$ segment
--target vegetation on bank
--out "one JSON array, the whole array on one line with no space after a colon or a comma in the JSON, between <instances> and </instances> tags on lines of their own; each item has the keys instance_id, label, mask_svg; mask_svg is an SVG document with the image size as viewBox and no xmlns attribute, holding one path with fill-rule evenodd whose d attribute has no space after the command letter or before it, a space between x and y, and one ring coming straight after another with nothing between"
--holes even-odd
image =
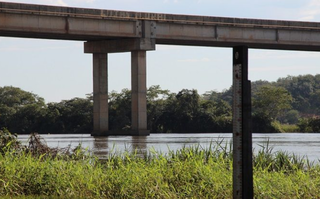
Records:
<instances>
[{"instance_id":1,"label":"vegetation on bank","mask_svg":"<svg viewBox=\"0 0 320 199\"><path fill-rule=\"evenodd\" d=\"M291 132L320 132L320 75L303 75L303 76L280 78L276 82L258 81L252 82L253 122L253 132L260 133ZM153 133L204 133L208 132L213 133L232 132L232 87L222 92L210 91L200 96L196 90L184 89L177 93L172 93L157 86L150 86L147 92L147 102L148 128ZM32 132L45 133L92 133L92 111L93 107L92 94L85 98L76 98L69 100L64 100L58 103L45 103L43 98L15 87L0 87L0 128L4 127L15 133L24 133L28 134ZM109 93L109 126L111 130L123 130L130 129L131 123L131 90L125 89L119 93L115 92Z\"/></svg>"},{"instance_id":2,"label":"vegetation on bank","mask_svg":"<svg viewBox=\"0 0 320 199\"><path fill-rule=\"evenodd\" d=\"M219 142L213 143L208 149L203 149L199 146L190 147L166 154L157 153L151 150L142 157L134 153L112 154L105 160L99 160L95 157L91 156L79 147L72 151L68 150L48 149L36 135L32 135L28 146L23 146L17 141L15 136L11 134L6 130L1 130L0 135L0 197L12 197L71 198L205 198L232 198L232 154L228 145L222 147ZM271 149L266 146L253 157L254 170L254 188L255 198L317 198L320 194L320 169L319 165L313 165L305 159L283 152L272 153Z\"/></svg>"}]
</instances>

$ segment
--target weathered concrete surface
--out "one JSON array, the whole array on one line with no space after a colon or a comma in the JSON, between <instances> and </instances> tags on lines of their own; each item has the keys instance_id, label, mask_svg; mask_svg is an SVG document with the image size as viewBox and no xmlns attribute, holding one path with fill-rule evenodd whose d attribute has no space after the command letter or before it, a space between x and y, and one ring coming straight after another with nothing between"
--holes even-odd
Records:
<instances>
[{"instance_id":1,"label":"weathered concrete surface","mask_svg":"<svg viewBox=\"0 0 320 199\"><path fill-rule=\"evenodd\" d=\"M156 44L190 45L203 46L214 46L231 47L241 45L245 45L250 48L273 49L302 50L320 51L320 23L290 21L268 20L215 17L165 14L159 13L152 13L132 12L108 10L61 7L37 5L0 2L0 36L22 37L55 39L78 40L89 41L131 38L147 38L149 37L155 39Z\"/></svg>"},{"instance_id":2,"label":"weathered concrete surface","mask_svg":"<svg viewBox=\"0 0 320 199\"><path fill-rule=\"evenodd\" d=\"M108 121L109 123L108 106L108 67L107 54L98 53L94 53L93 56L93 126L94 124L92 135L98 135L105 134L108 132L109 128Z\"/></svg>"},{"instance_id":3,"label":"weathered concrete surface","mask_svg":"<svg viewBox=\"0 0 320 199\"><path fill-rule=\"evenodd\" d=\"M104 41L93 41L85 43L85 53L93 53L93 64L94 106L94 130L92 135L97 136L124 135L134 135L143 136L151 134L147 128L147 110L146 93L147 89L146 82L146 50L154 50L155 46L154 39L149 38L135 39L128 39ZM132 94L131 98L132 100L131 109L132 113L131 126L131 131L114 131L109 129L108 122L108 84L107 53L113 53L116 52L131 52Z\"/></svg>"},{"instance_id":4,"label":"weathered concrete surface","mask_svg":"<svg viewBox=\"0 0 320 199\"><path fill-rule=\"evenodd\" d=\"M147 104L146 95L147 91L146 80L146 51L138 50L140 51L131 51L131 79L132 92L131 96L132 104L132 113L131 124L132 130L133 135L149 135L149 131L147 129Z\"/></svg>"},{"instance_id":5,"label":"weathered concrete surface","mask_svg":"<svg viewBox=\"0 0 320 199\"><path fill-rule=\"evenodd\" d=\"M124 52L128 52L136 50L146 50L144 51L151 50L155 50L155 41L154 39L146 38L143 38L139 39L122 39L118 40L98 41L93 41L85 42L84 45L84 52L87 53L109 53Z\"/></svg>"}]
</instances>

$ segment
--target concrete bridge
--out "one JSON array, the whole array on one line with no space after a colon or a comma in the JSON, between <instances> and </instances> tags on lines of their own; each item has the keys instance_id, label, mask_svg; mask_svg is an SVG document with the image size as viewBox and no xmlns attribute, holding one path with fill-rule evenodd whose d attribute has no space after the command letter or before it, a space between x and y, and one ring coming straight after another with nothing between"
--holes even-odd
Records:
<instances>
[{"instance_id":1,"label":"concrete bridge","mask_svg":"<svg viewBox=\"0 0 320 199\"><path fill-rule=\"evenodd\" d=\"M93 135L106 135L119 134L119 132L113 132L109 130L108 119L108 69L107 53L131 52L132 62L132 135L148 135L146 108L146 51L155 50L157 44L226 47L244 46L251 48L320 51L320 23L248 19L197 16L134 12L64 7L11 3L0 2L0 36L71 40L79 40L84 41L84 53L93 53L94 130Z\"/></svg>"},{"instance_id":2,"label":"concrete bridge","mask_svg":"<svg viewBox=\"0 0 320 199\"><path fill-rule=\"evenodd\" d=\"M320 23L270 20L230 18L152 13L132 12L108 10L75 8L0 2L0 36L49 39L76 40L84 41L84 52L93 54L93 68L94 130L93 135L119 135L123 134L138 135L150 135L147 126L146 79L146 51L156 50L156 44L226 47L233 47L233 154L234 158L233 173L233 198L253 198L252 172L251 111L250 81L248 79L248 48L291 50L320 51ZM118 52L131 52L132 84L132 126L131 132L116 132L110 131L108 123L108 53L116 53Z\"/></svg>"}]
</instances>

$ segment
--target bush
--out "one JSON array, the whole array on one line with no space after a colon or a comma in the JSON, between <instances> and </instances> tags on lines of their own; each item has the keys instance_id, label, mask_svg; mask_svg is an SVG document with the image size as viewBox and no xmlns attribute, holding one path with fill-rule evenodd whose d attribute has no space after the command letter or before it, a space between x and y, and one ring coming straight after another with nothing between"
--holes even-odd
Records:
<instances>
[{"instance_id":1,"label":"bush","mask_svg":"<svg viewBox=\"0 0 320 199\"><path fill-rule=\"evenodd\" d=\"M293 124L281 124L281 126L282 132L291 133L296 132L300 132L300 130L298 126Z\"/></svg>"},{"instance_id":2,"label":"bush","mask_svg":"<svg viewBox=\"0 0 320 199\"><path fill-rule=\"evenodd\" d=\"M21 150L22 147L21 144L22 143L17 140L17 134L11 134L6 128L2 128L4 129L0 130L0 154L3 154L9 151L16 151Z\"/></svg>"},{"instance_id":3,"label":"bush","mask_svg":"<svg viewBox=\"0 0 320 199\"><path fill-rule=\"evenodd\" d=\"M312 118L309 123L310 128L311 126L312 132L316 133L320 133L320 118Z\"/></svg>"},{"instance_id":4,"label":"bush","mask_svg":"<svg viewBox=\"0 0 320 199\"><path fill-rule=\"evenodd\" d=\"M274 124L273 124L271 119L263 115L257 114L253 114L252 117L252 129L254 133L276 133L281 132L278 127Z\"/></svg>"},{"instance_id":5,"label":"bush","mask_svg":"<svg viewBox=\"0 0 320 199\"><path fill-rule=\"evenodd\" d=\"M300 132L316 133L320 133L320 118L303 118L301 119L300 119L298 124L297 125L299 128Z\"/></svg>"}]
</instances>

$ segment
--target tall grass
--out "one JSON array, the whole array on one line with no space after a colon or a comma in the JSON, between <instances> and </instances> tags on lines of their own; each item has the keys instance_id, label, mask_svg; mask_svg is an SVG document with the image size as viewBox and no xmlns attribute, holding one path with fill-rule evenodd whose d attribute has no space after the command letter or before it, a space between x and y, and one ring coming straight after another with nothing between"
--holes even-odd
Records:
<instances>
[{"instance_id":1,"label":"tall grass","mask_svg":"<svg viewBox=\"0 0 320 199\"><path fill-rule=\"evenodd\" d=\"M176 151L171 151L167 154L158 153L154 151L150 151L143 156L139 156L135 153L111 154L107 159L101 160L89 155L79 147L75 150L64 150L56 153L49 150L45 152L36 153L28 147L21 149L19 144L12 148L4 148L0 154L0 196L14 197L69 198L200 198L232 198L232 160L231 145L223 145L218 141L212 143L207 149L200 146L185 147ZM254 189L256 198L317 198L320 194L320 167L312 164L305 159L283 152L273 153L271 148L267 146L254 155Z\"/></svg>"}]
</instances>

